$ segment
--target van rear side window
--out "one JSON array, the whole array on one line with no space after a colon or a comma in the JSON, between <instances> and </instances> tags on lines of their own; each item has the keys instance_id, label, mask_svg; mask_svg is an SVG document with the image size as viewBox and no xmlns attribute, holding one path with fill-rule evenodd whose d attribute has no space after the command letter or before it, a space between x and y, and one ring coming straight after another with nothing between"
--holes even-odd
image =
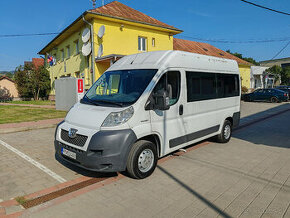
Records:
<instances>
[{"instance_id":1,"label":"van rear side window","mask_svg":"<svg viewBox=\"0 0 290 218\"><path fill-rule=\"evenodd\" d=\"M232 74L209 73L197 72L190 72L186 71L187 91L187 101L189 102L222 98L228 97L239 96L239 79L238 75Z\"/></svg>"}]
</instances>

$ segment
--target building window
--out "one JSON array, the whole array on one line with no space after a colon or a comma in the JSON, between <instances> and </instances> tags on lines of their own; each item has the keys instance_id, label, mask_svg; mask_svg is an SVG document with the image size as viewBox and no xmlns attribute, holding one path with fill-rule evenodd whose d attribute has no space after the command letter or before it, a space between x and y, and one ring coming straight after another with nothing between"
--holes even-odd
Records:
<instances>
[{"instance_id":1,"label":"building window","mask_svg":"<svg viewBox=\"0 0 290 218\"><path fill-rule=\"evenodd\" d=\"M55 62L57 62L57 55L56 53L53 55L54 61ZM55 64L57 63L53 63Z\"/></svg>"},{"instance_id":2,"label":"building window","mask_svg":"<svg viewBox=\"0 0 290 218\"><path fill-rule=\"evenodd\" d=\"M64 61L65 55L64 54L64 50L62 48L61 53L61 61Z\"/></svg>"},{"instance_id":3,"label":"building window","mask_svg":"<svg viewBox=\"0 0 290 218\"><path fill-rule=\"evenodd\" d=\"M79 40L76 40L75 43L75 48L76 54L79 54Z\"/></svg>"},{"instance_id":4,"label":"building window","mask_svg":"<svg viewBox=\"0 0 290 218\"><path fill-rule=\"evenodd\" d=\"M141 51L147 51L147 38L143 37L140 37L139 35L138 40L138 50Z\"/></svg>"},{"instance_id":5,"label":"building window","mask_svg":"<svg viewBox=\"0 0 290 218\"><path fill-rule=\"evenodd\" d=\"M67 58L71 57L70 56L70 46L68 46L66 47L67 51Z\"/></svg>"},{"instance_id":6,"label":"building window","mask_svg":"<svg viewBox=\"0 0 290 218\"><path fill-rule=\"evenodd\" d=\"M155 47L155 38L152 38L152 47Z\"/></svg>"},{"instance_id":7,"label":"building window","mask_svg":"<svg viewBox=\"0 0 290 218\"><path fill-rule=\"evenodd\" d=\"M75 72L75 76L76 78L80 78L80 72Z\"/></svg>"}]
</instances>

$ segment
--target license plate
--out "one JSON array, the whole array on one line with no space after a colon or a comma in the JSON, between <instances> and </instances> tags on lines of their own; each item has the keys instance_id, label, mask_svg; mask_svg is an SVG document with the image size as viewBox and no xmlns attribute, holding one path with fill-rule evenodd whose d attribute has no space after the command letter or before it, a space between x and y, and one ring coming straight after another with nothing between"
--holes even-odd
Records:
<instances>
[{"instance_id":1,"label":"license plate","mask_svg":"<svg viewBox=\"0 0 290 218\"><path fill-rule=\"evenodd\" d=\"M75 153L64 148L62 148L61 151L62 154L73 159L76 159L76 153Z\"/></svg>"}]
</instances>

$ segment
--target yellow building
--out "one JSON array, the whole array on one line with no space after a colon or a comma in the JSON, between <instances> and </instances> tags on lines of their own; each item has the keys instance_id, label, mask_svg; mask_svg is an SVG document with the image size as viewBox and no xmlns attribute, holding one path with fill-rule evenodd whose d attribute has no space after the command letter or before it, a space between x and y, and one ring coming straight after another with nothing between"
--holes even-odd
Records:
<instances>
[{"instance_id":1,"label":"yellow building","mask_svg":"<svg viewBox=\"0 0 290 218\"><path fill-rule=\"evenodd\" d=\"M148 16L117 1L115 1L101 7L91 10L86 11L58 35L38 53L47 56L52 56L54 60L52 66L46 64L51 76L52 84L52 96L54 93L54 80L63 77L69 76L85 78L85 88L88 89L103 73L111 64L121 57L125 55L148 51L163 50L173 50L173 35L183 32L174 27ZM83 44L82 35L85 28L89 28L91 31L90 39L92 51L89 56L84 56L82 51ZM97 33L101 33L100 28L105 30L103 36Z\"/></svg>"},{"instance_id":2,"label":"yellow building","mask_svg":"<svg viewBox=\"0 0 290 218\"><path fill-rule=\"evenodd\" d=\"M174 50L180 50L195 53L212 56L230 59L236 60L238 64L240 72L241 80L241 86L246 86L249 90L250 86L250 76L251 66L252 64L237 57L231 54L217 48L207 43L197 42L188 40L180 39L176 39L175 37L174 42Z\"/></svg>"},{"instance_id":3,"label":"yellow building","mask_svg":"<svg viewBox=\"0 0 290 218\"><path fill-rule=\"evenodd\" d=\"M1 78L0 76L0 101L14 100L18 100L19 98L19 96L17 88L15 82L11 79L6 76L2 76Z\"/></svg>"}]
</instances>

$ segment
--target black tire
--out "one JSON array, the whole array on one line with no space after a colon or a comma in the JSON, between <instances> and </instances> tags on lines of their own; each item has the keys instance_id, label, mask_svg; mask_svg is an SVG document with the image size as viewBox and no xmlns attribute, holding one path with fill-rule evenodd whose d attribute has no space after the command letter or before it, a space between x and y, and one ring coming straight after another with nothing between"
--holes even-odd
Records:
<instances>
[{"instance_id":1,"label":"black tire","mask_svg":"<svg viewBox=\"0 0 290 218\"><path fill-rule=\"evenodd\" d=\"M143 179L151 175L154 171L156 167L158 159L157 151L156 147L152 142L144 140L140 140L135 143L132 147L130 152L129 153L127 161L127 171L129 175L133 178L138 179ZM143 157L144 153L145 152L147 156L144 158L148 157L149 159L150 164L149 164L148 168L141 170L142 166L138 165L142 163L139 160L140 157ZM149 157L154 157L153 162L151 158ZM143 153L142 155L140 154Z\"/></svg>"},{"instance_id":2,"label":"black tire","mask_svg":"<svg viewBox=\"0 0 290 218\"><path fill-rule=\"evenodd\" d=\"M270 101L273 103L276 103L280 101L275 97L271 97Z\"/></svg>"},{"instance_id":3,"label":"black tire","mask_svg":"<svg viewBox=\"0 0 290 218\"><path fill-rule=\"evenodd\" d=\"M244 101L249 102L251 102L252 101L250 96L246 96Z\"/></svg>"},{"instance_id":4,"label":"black tire","mask_svg":"<svg viewBox=\"0 0 290 218\"><path fill-rule=\"evenodd\" d=\"M230 121L226 120L225 121L223 125L221 133L216 136L218 137L216 137L218 142L221 143L226 143L230 140L232 133L232 123ZM229 131L231 132L228 133L228 131ZM227 131L226 130L227 128Z\"/></svg>"}]
</instances>

